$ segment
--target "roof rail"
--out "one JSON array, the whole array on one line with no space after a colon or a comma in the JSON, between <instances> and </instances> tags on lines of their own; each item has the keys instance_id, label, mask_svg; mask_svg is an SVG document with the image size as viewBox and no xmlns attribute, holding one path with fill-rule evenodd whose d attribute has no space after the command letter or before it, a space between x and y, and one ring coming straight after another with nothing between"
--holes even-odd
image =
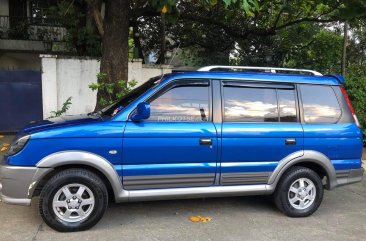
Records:
<instances>
[{"instance_id":1,"label":"roof rail","mask_svg":"<svg viewBox=\"0 0 366 241\"><path fill-rule=\"evenodd\" d=\"M302 73L300 72L310 73L315 76L322 76L322 74L318 72L313 70L303 69L286 68L270 67L263 67L243 66L228 66L214 65L212 66L207 66L199 68L197 71L208 71L220 69L230 69L234 70L236 69L255 70L262 70L266 72L277 73L277 71L297 72Z\"/></svg>"}]
</instances>

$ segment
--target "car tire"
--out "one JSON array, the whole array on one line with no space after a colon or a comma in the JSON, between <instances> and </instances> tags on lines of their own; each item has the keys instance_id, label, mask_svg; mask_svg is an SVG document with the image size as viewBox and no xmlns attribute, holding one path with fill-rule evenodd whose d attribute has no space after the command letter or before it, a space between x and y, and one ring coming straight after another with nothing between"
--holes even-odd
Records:
<instances>
[{"instance_id":1,"label":"car tire","mask_svg":"<svg viewBox=\"0 0 366 241\"><path fill-rule=\"evenodd\" d=\"M291 217L304 217L309 216L315 212L319 207L322 201L323 197L324 190L321 178L319 176L317 173L310 169L305 167L296 166L291 168L282 176L280 181L277 186L276 190L274 194L274 199L275 203L279 210L280 210L288 216Z\"/></svg>"},{"instance_id":2,"label":"car tire","mask_svg":"<svg viewBox=\"0 0 366 241\"><path fill-rule=\"evenodd\" d=\"M93 172L85 169L77 168L61 170L51 178L49 180L43 188L40 195L39 204L39 211L45 223L55 230L62 232L69 232L87 230L96 224L102 217L108 205L108 192L105 184L101 178Z\"/></svg>"}]
</instances>

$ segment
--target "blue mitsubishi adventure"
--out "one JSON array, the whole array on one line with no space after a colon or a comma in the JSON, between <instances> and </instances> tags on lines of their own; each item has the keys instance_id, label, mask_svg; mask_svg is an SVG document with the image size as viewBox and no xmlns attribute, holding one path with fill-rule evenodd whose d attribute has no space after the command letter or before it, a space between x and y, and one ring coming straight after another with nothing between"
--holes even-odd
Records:
<instances>
[{"instance_id":1,"label":"blue mitsubishi adventure","mask_svg":"<svg viewBox=\"0 0 366 241\"><path fill-rule=\"evenodd\" d=\"M109 201L120 202L206 197L260 195L272 195L276 206L289 217L305 217L315 212L321 204L325 188L330 190L340 186L361 181L363 174L361 158L362 152L362 133L354 111L346 92L342 86L344 79L338 75L323 76L316 71L293 69L219 66L208 66L192 72L170 74L150 79L114 104L99 111L79 116L68 116L50 119L27 126L18 133L1 163L0 170L0 191L2 203L30 205L33 197L39 196L39 210L42 217L49 226L58 231L74 231L85 230L96 224L102 217Z\"/></svg>"}]
</instances>

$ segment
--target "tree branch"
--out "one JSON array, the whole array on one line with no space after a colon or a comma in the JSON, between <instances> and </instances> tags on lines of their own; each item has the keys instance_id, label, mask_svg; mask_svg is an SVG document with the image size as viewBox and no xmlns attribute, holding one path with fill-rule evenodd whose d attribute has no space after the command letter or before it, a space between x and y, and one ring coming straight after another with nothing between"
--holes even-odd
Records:
<instances>
[{"instance_id":1,"label":"tree branch","mask_svg":"<svg viewBox=\"0 0 366 241\"><path fill-rule=\"evenodd\" d=\"M96 26L100 35L103 37L104 33L103 22L103 17L102 19L100 8L101 10L101 0L86 0L87 3L89 8L92 13Z\"/></svg>"},{"instance_id":2,"label":"tree branch","mask_svg":"<svg viewBox=\"0 0 366 241\"><path fill-rule=\"evenodd\" d=\"M279 30L287 27L290 26L303 22L312 22L327 23L336 21L338 20L334 18L326 19L312 18L307 17L303 18L288 22L275 28L275 30Z\"/></svg>"}]
</instances>

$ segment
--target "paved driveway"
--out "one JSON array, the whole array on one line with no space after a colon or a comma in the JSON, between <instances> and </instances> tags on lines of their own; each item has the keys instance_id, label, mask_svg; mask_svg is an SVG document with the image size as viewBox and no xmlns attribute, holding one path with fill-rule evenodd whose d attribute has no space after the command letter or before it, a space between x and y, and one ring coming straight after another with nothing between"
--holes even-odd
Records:
<instances>
[{"instance_id":1,"label":"paved driveway","mask_svg":"<svg viewBox=\"0 0 366 241\"><path fill-rule=\"evenodd\" d=\"M119 204L111 204L102 220L95 227L88 231L75 233L57 233L44 224L38 213L37 199L33 200L31 207L26 207L7 205L0 203L0 240L53 240L142 240L217 240L221 241L232 240L339 240L366 240L366 179L363 182L339 188L333 191L326 191L322 205L316 213L307 218L289 218L281 214L274 206L268 197L241 197L147 202ZM210 216L213 221L205 223L192 223L188 218L193 215Z\"/></svg>"}]
</instances>

